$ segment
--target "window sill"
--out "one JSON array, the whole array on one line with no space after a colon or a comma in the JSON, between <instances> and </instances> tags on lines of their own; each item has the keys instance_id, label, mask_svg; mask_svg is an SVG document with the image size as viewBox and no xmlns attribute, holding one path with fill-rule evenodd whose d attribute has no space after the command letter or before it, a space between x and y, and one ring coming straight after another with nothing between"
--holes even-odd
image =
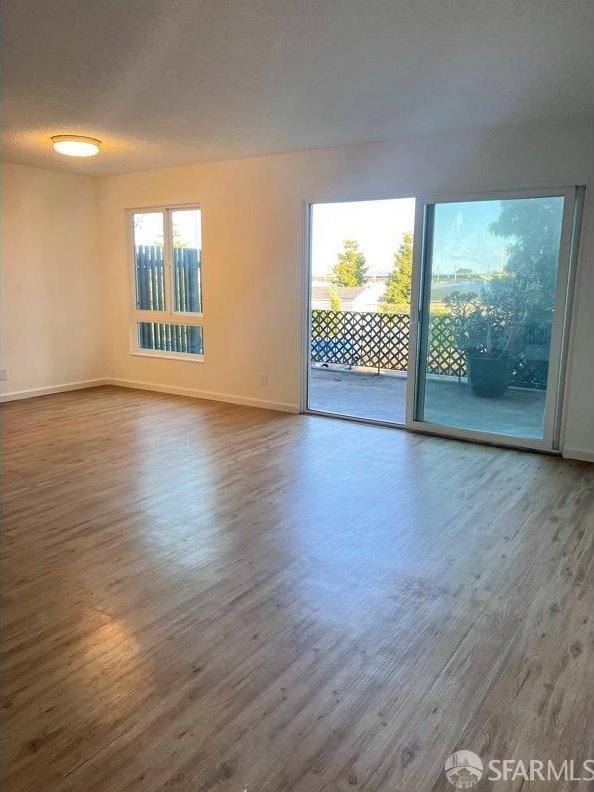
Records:
<instances>
[{"instance_id":1,"label":"window sill","mask_svg":"<svg viewBox=\"0 0 594 792\"><path fill-rule=\"evenodd\" d=\"M131 356L179 361L199 363L205 363L205 355L192 354L169 352L153 352L149 350L135 350L130 352Z\"/></svg>"}]
</instances>

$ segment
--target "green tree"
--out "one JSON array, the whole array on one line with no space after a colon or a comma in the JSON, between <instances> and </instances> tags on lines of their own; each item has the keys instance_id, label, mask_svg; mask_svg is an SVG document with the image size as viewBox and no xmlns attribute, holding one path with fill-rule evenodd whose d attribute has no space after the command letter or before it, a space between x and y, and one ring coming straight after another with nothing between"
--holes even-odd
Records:
<instances>
[{"instance_id":1,"label":"green tree","mask_svg":"<svg viewBox=\"0 0 594 792\"><path fill-rule=\"evenodd\" d=\"M502 297L504 293L508 300L515 291L515 299L523 302L527 311L535 310L550 310L554 309L557 265L562 220L558 197L512 200L502 202L499 219L491 224L490 230L494 235L507 239L505 272L501 279L493 279L488 290L494 299Z\"/></svg>"},{"instance_id":2,"label":"green tree","mask_svg":"<svg viewBox=\"0 0 594 792\"><path fill-rule=\"evenodd\" d=\"M338 260L333 269L333 273L336 285L343 287L351 287L363 285L365 280L367 269L365 256L361 251L357 242L354 240L346 239L343 244L343 252L338 254Z\"/></svg>"},{"instance_id":3,"label":"green tree","mask_svg":"<svg viewBox=\"0 0 594 792\"><path fill-rule=\"evenodd\" d=\"M408 232L403 234L403 239L397 251L394 256L394 267L387 280L387 288L385 296L385 302L392 304L410 304L411 299L413 252L413 237L412 233Z\"/></svg>"},{"instance_id":4,"label":"green tree","mask_svg":"<svg viewBox=\"0 0 594 792\"><path fill-rule=\"evenodd\" d=\"M499 218L490 225L489 229L494 235L506 239L506 260L503 272L492 277L478 293L452 293L444 299L450 313L456 320L459 348L499 356L510 353L523 353L526 343L526 329L535 320L541 328L550 323L555 303L555 288L558 252L561 232L561 209L558 198L538 198L502 201Z\"/></svg>"}]
</instances>

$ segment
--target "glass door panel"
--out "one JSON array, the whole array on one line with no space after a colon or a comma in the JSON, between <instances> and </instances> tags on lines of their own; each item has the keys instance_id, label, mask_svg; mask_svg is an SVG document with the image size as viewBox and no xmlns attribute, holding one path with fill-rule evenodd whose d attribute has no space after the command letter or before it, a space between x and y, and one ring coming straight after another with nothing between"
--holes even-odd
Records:
<instances>
[{"instance_id":1,"label":"glass door panel","mask_svg":"<svg viewBox=\"0 0 594 792\"><path fill-rule=\"evenodd\" d=\"M545 442L549 423L546 413L555 407L549 391L557 380L560 348L554 337L562 324L566 293L559 281L565 196L561 195L538 197L435 203L425 206L425 240L419 332L416 399L413 422L455 429L463 437L478 433ZM566 279L565 267L561 279Z\"/></svg>"},{"instance_id":2,"label":"glass door panel","mask_svg":"<svg viewBox=\"0 0 594 792\"><path fill-rule=\"evenodd\" d=\"M307 375L307 411L400 425L404 425L406 405L415 202L414 197L366 201L312 204L310 208L311 234L311 267L309 289L309 340Z\"/></svg>"}]
</instances>

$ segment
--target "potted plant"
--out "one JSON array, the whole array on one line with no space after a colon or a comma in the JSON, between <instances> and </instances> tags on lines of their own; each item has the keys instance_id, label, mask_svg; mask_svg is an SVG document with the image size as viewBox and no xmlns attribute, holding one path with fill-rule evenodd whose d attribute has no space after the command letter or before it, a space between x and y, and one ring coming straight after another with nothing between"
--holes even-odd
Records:
<instances>
[{"instance_id":1,"label":"potted plant","mask_svg":"<svg viewBox=\"0 0 594 792\"><path fill-rule=\"evenodd\" d=\"M445 300L455 321L455 334L458 348L464 351L466 356L468 380L474 394L481 397L495 398L503 395L507 389L511 374L511 355L514 350L517 328L522 325L521 307L515 297L514 290L509 288L503 277L499 284L492 288L478 292L454 292L447 296Z\"/></svg>"},{"instance_id":2,"label":"potted plant","mask_svg":"<svg viewBox=\"0 0 594 792\"><path fill-rule=\"evenodd\" d=\"M490 277L485 287L474 293L455 292L446 298L453 321L454 341L466 355L468 376L473 392L480 396L501 396L505 392L514 366L521 359L537 360L546 374L550 345L550 335L554 310L557 267L557 251L561 232L561 219L555 197L548 199L523 199L502 201L499 218L488 227L493 236L505 239L505 265L501 274ZM541 373L537 387L544 387Z\"/></svg>"}]
</instances>

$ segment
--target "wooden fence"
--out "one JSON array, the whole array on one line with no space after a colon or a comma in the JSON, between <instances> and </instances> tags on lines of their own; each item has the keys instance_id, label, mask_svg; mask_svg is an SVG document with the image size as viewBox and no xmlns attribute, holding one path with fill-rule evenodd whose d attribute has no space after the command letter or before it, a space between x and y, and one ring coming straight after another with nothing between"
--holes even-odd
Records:
<instances>
[{"instance_id":1,"label":"wooden fence","mask_svg":"<svg viewBox=\"0 0 594 792\"><path fill-rule=\"evenodd\" d=\"M142 310L165 310L165 286L163 252L163 246L138 245L136 249L136 279L137 309ZM200 250L192 248L181 248L175 247L173 251L174 293L174 311L201 312Z\"/></svg>"},{"instance_id":2,"label":"wooden fence","mask_svg":"<svg viewBox=\"0 0 594 792\"><path fill-rule=\"evenodd\" d=\"M137 306L138 310L165 311L165 273L162 246L138 245L135 250ZM202 308L200 251L193 248L182 248L174 247L173 254L174 289L173 294L174 310L184 312L201 312ZM139 345L145 349L202 354L202 328L192 325L149 322L140 322L139 327Z\"/></svg>"}]
</instances>

